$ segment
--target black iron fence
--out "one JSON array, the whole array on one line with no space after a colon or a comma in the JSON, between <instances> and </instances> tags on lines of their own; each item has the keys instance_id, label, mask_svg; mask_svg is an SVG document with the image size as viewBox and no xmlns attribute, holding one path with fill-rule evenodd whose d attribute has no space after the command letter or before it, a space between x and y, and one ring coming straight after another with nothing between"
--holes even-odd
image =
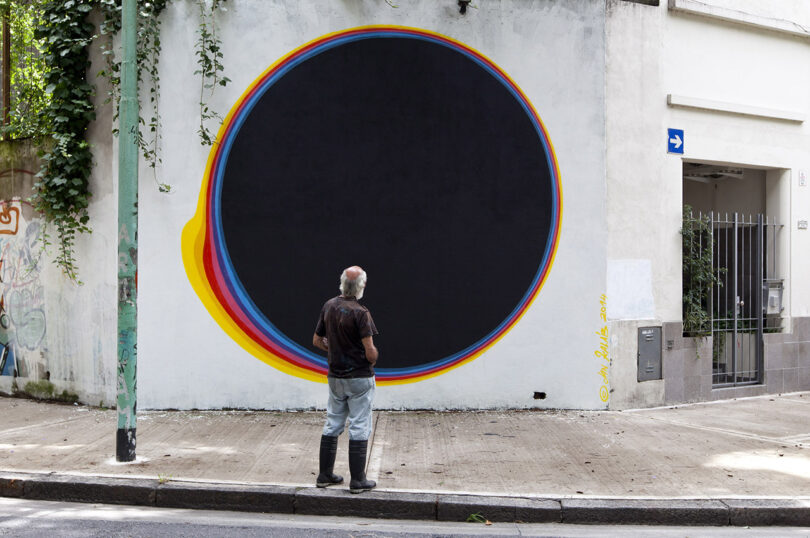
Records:
<instances>
[{"instance_id":1,"label":"black iron fence","mask_svg":"<svg viewBox=\"0 0 810 538\"><path fill-rule=\"evenodd\" d=\"M782 227L775 219L762 215L745 215L738 213L696 213L688 211L684 215L684 317L686 334L696 336L712 336L712 380L715 387L762 383L763 345L763 333L780 331L782 326L782 308L781 303L783 282L776 273L778 237ZM710 278L702 280L698 279L701 268L710 268ZM689 269L687 262L689 255L698 269ZM701 286L696 294L694 286ZM693 320L690 327L687 318Z\"/></svg>"}]
</instances>

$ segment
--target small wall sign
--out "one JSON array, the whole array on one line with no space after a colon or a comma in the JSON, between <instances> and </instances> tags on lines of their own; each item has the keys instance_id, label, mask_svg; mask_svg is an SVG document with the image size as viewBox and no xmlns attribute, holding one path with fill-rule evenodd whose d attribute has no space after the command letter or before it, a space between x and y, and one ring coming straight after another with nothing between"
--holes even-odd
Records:
<instances>
[{"instance_id":1,"label":"small wall sign","mask_svg":"<svg viewBox=\"0 0 810 538\"><path fill-rule=\"evenodd\" d=\"M667 152L673 154L684 154L684 130L669 128L667 131Z\"/></svg>"}]
</instances>

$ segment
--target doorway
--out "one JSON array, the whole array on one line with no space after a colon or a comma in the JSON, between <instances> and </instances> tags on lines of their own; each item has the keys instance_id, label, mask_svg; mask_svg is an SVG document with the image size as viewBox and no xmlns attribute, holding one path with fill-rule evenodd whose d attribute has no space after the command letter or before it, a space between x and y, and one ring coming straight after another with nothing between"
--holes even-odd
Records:
<instances>
[{"instance_id":1,"label":"doorway","mask_svg":"<svg viewBox=\"0 0 810 538\"><path fill-rule=\"evenodd\" d=\"M698 283L693 272L684 268L684 297L692 297L692 309L695 304L693 286L700 285L699 307L705 311L705 323L698 334L712 337L712 384L715 388L763 383L763 333L781 331L783 281L776 273L778 235L782 228L775 218L766 214L766 171L733 166L697 163L683 163L684 229L701 230L690 235L706 253L702 262L704 271L710 270L712 277ZM684 320L687 320L685 299Z\"/></svg>"}]
</instances>

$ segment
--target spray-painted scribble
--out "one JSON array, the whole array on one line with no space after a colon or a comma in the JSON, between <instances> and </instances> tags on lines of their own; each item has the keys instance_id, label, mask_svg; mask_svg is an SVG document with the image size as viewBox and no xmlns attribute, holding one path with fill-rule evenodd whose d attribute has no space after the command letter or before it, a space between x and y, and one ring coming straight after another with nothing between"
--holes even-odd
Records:
<instances>
[{"instance_id":1,"label":"spray-painted scribble","mask_svg":"<svg viewBox=\"0 0 810 538\"><path fill-rule=\"evenodd\" d=\"M18 230L20 213L19 208L8 205L3 205L0 209L0 235L16 235Z\"/></svg>"},{"instance_id":2,"label":"spray-painted scribble","mask_svg":"<svg viewBox=\"0 0 810 538\"><path fill-rule=\"evenodd\" d=\"M607 303L606 294L600 295L600 318L604 325L596 333L599 339L598 349L594 351L594 354L600 362L598 373L601 379L601 385L599 389L599 397L602 402L608 402L610 393L608 376L610 363L609 348L609 339L608 341L609 332L607 322L606 307Z\"/></svg>"},{"instance_id":3,"label":"spray-painted scribble","mask_svg":"<svg viewBox=\"0 0 810 538\"><path fill-rule=\"evenodd\" d=\"M10 345L0 345L1 350L0 351L0 375L8 376L13 374L15 367L15 363L13 350L11 349Z\"/></svg>"},{"instance_id":4,"label":"spray-painted scribble","mask_svg":"<svg viewBox=\"0 0 810 538\"><path fill-rule=\"evenodd\" d=\"M0 375L28 376L35 372L29 372L36 358L44 343L47 328L44 304L44 289L40 279L42 250L41 245L42 224L39 219L25 220L23 208L28 203L18 200L0 202ZM31 360L26 360L26 355L30 355Z\"/></svg>"}]
</instances>

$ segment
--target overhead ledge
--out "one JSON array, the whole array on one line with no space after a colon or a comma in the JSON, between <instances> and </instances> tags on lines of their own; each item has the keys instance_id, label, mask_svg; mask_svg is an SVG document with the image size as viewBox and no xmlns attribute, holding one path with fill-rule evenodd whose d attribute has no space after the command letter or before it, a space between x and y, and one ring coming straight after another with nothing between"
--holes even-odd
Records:
<instances>
[{"instance_id":1,"label":"overhead ledge","mask_svg":"<svg viewBox=\"0 0 810 538\"><path fill-rule=\"evenodd\" d=\"M672 94L667 94L667 104L672 107L676 107L696 109L730 113L734 114L780 120L799 123L803 123L806 119L806 114L802 112L765 108L735 103L698 98Z\"/></svg>"},{"instance_id":2,"label":"overhead ledge","mask_svg":"<svg viewBox=\"0 0 810 538\"><path fill-rule=\"evenodd\" d=\"M810 28L793 21L756 15L741 11L717 6L697 0L669 0L669 10L689 13L752 27L803 37L810 38Z\"/></svg>"}]
</instances>

